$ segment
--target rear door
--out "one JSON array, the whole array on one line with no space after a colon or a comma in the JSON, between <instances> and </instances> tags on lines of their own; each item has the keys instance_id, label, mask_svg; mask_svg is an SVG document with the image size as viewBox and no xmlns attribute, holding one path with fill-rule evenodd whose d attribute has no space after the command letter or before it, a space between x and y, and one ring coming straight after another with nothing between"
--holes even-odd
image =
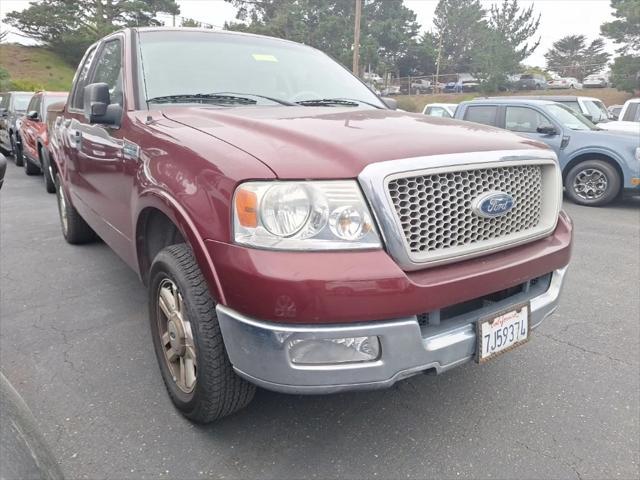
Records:
<instances>
[{"instance_id":1,"label":"rear door","mask_svg":"<svg viewBox=\"0 0 640 480\"><path fill-rule=\"evenodd\" d=\"M467 106L466 110L465 110L463 119L467 121L478 123L491 126L500 126L501 113L504 109L497 105L474 105L472 104Z\"/></svg>"}]
</instances>

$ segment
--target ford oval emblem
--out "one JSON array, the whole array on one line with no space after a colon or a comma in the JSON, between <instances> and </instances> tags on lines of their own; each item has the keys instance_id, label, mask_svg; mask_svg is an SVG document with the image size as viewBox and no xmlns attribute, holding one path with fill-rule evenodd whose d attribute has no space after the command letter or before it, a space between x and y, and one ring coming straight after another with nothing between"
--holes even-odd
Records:
<instances>
[{"instance_id":1,"label":"ford oval emblem","mask_svg":"<svg viewBox=\"0 0 640 480\"><path fill-rule=\"evenodd\" d=\"M513 209L515 204L512 196L506 193L498 191L489 191L477 197L473 200L471 205L472 209L478 216L486 218L492 218L499 217L506 214Z\"/></svg>"}]
</instances>

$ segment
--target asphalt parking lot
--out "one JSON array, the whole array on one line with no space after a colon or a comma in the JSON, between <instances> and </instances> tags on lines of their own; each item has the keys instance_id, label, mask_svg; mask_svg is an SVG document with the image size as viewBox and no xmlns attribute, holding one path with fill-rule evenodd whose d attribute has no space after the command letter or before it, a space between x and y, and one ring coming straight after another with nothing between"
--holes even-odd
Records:
<instances>
[{"instance_id":1,"label":"asphalt parking lot","mask_svg":"<svg viewBox=\"0 0 640 480\"><path fill-rule=\"evenodd\" d=\"M27 402L68 478L358 478L638 478L640 474L640 199L630 199L601 210L565 204L576 225L574 256L561 306L555 315L534 332L531 342L485 365L469 364L441 376L416 376L384 391L311 397L289 396L259 390L249 409L207 427L192 425L174 410L165 392L149 335L145 289L131 270L103 243L77 247L66 244L61 236L54 196L45 193L41 177L27 177L11 160L0 199L0 367Z\"/></svg>"}]
</instances>

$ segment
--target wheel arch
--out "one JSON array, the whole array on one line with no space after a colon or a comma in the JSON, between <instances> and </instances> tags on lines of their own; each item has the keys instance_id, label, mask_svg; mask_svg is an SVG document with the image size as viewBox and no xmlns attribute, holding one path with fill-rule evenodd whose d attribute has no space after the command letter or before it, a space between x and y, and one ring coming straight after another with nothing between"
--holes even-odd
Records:
<instances>
[{"instance_id":1,"label":"wheel arch","mask_svg":"<svg viewBox=\"0 0 640 480\"><path fill-rule=\"evenodd\" d=\"M183 242L189 245L201 268L203 275L207 281L211 294L217 302L225 303L223 291L213 261L206 248L203 240L200 236L193 222L185 211L171 198L165 192L147 192L140 197L135 223L135 248L140 278L146 286L149 280L148 276L153 259L158 252L167 246Z\"/></svg>"},{"instance_id":2,"label":"wheel arch","mask_svg":"<svg viewBox=\"0 0 640 480\"><path fill-rule=\"evenodd\" d=\"M585 152L587 153L582 153L572 158L567 164L563 170L562 174L563 184L570 170L578 164L587 160L599 160L604 161L616 169L621 181L621 187L624 182L624 177L622 169L619 162L611 155L600 152Z\"/></svg>"}]
</instances>

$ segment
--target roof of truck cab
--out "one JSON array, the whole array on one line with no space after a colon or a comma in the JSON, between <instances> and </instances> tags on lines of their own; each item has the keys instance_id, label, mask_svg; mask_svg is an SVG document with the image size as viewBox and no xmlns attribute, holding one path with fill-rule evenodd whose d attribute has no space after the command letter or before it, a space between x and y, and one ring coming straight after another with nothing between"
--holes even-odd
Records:
<instances>
[{"instance_id":1,"label":"roof of truck cab","mask_svg":"<svg viewBox=\"0 0 640 480\"><path fill-rule=\"evenodd\" d=\"M512 99L539 100L559 102L578 101L579 99L595 101L602 101L598 98L594 97L581 96L561 95L539 95L535 96L511 96L507 98ZM490 99L501 99L505 97L487 97Z\"/></svg>"},{"instance_id":2,"label":"roof of truck cab","mask_svg":"<svg viewBox=\"0 0 640 480\"><path fill-rule=\"evenodd\" d=\"M556 103L556 102L548 100L525 98L521 98L513 97L506 98L496 97L492 98L478 98L468 101L461 103L470 104L477 104L481 103L494 104L501 104L524 103L538 105L548 105Z\"/></svg>"},{"instance_id":3,"label":"roof of truck cab","mask_svg":"<svg viewBox=\"0 0 640 480\"><path fill-rule=\"evenodd\" d=\"M309 46L302 43L276 37L251 33L226 30L220 30L197 27L176 27L154 26L149 26L147 27L131 27L130 30L142 33L147 32L153 32L157 31L162 32L198 32L219 35L227 35L251 37L276 40L297 45ZM118 31L123 31L128 29L122 29Z\"/></svg>"}]
</instances>

